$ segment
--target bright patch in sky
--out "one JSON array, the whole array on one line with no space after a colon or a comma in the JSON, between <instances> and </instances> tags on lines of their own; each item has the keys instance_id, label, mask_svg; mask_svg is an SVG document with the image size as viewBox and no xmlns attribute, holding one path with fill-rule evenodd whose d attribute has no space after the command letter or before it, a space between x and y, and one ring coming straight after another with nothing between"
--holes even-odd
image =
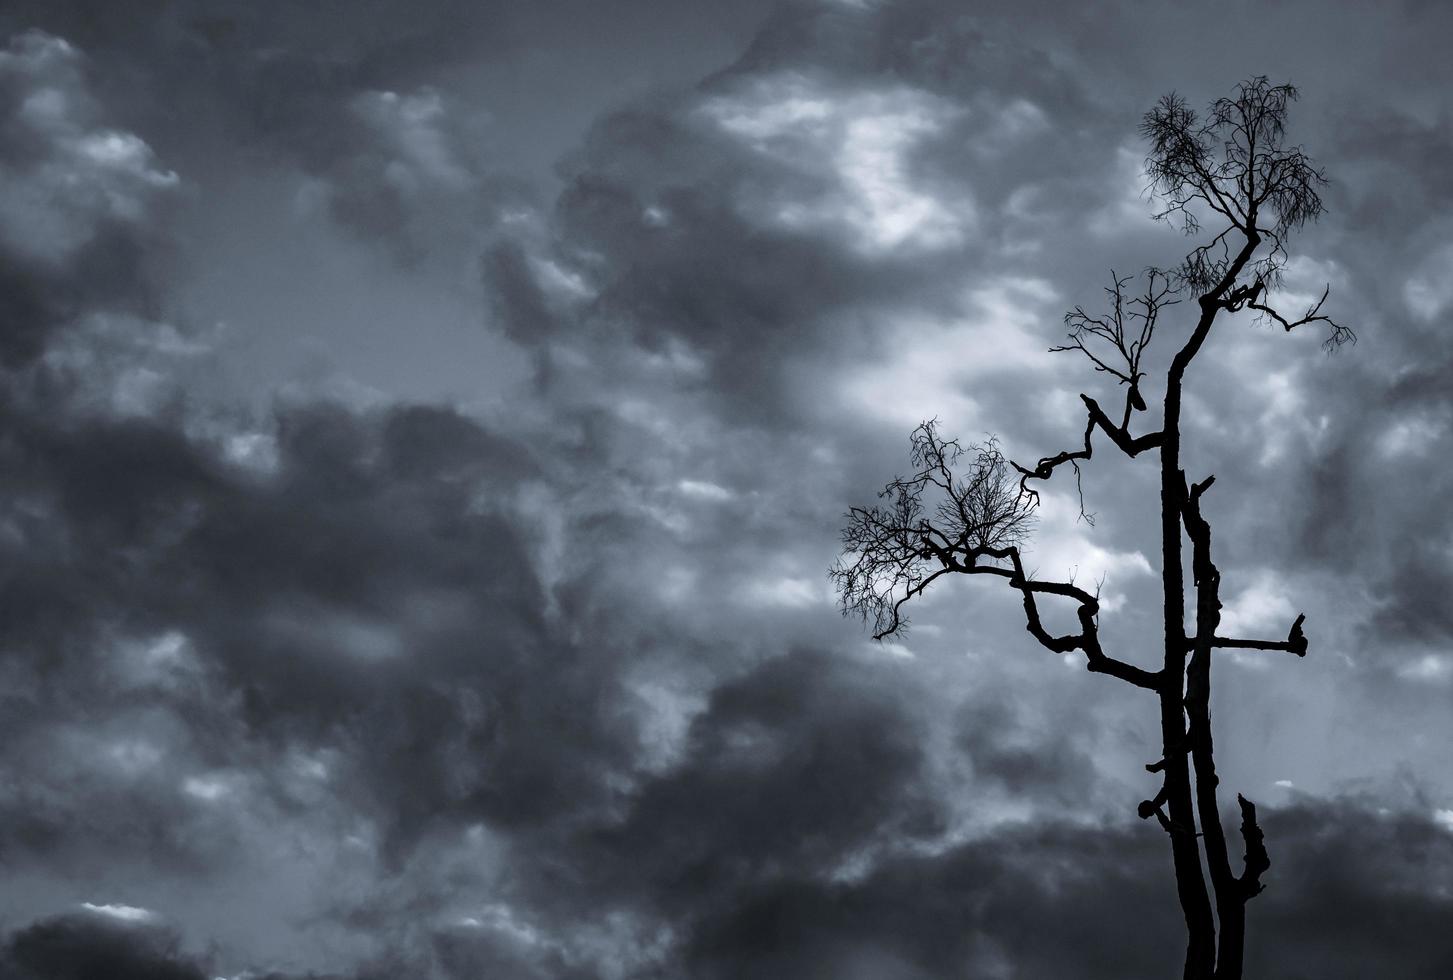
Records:
<instances>
[{"instance_id":1,"label":"bright patch in sky","mask_svg":"<svg viewBox=\"0 0 1453 980\"><path fill-rule=\"evenodd\" d=\"M1023 549L1027 572L1037 568L1039 578L1071 582L1092 592L1103 585L1100 604L1109 613L1122 607L1127 598L1118 587L1131 578L1153 574L1153 569L1145 555L1137 550L1117 550L1100 543L1106 536L1078 519L1078 502L1071 496L1041 491L1040 521L1033 536Z\"/></svg>"},{"instance_id":2,"label":"bright patch in sky","mask_svg":"<svg viewBox=\"0 0 1453 980\"><path fill-rule=\"evenodd\" d=\"M1448 418L1424 413L1396 419L1382 432L1377 441L1378 450L1385 456L1391 457L1404 456L1425 456L1448 430Z\"/></svg>"},{"instance_id":3,"label":"bright patch in sky","mask_svg":"<svg viewBox=\"0 0 1453 980\"><path fill-rule=\"evenodd\" d=\"M1091 215L1088 226L1091 233L1100 238L1112 238L1130 233L1143 232L1149 223L1148 218L1155 213L1146 192L1143 149L1136 145L1118 147L1114 172L1114 189L1107 197L1108 201Z\"/></svg>"},{"instance_id":4,"label":"bright patch in sky","mask_svg":"<svg viewBox=\"0 0 1453 980\"><path fill-rule=\"evenodd\" d=\"M792 576L750 579L742 588L741 602L748 608L775 607L797 609L802 609L817 605L827 606L832 602L833 597L825 582Z\"/></svg>"},{"instance_id":5,"label":"bright patch in sky","mask_svg":"<svg viewBox=\"0 0 1453 980\"><path fill-rule=\"evenodd\" d=\"M278 448L276 439L271 433L255 432L229 434L223 441L223 450L225 458L230 462L263 475L270 475L276 472L278 464Z\"/></svg>"},{"instance_id":6,"label":"bright patch in sky","mask_svg":"<svg viewBox=\"0 0 1453 980\"><path fill-rule=\"evenodd\" d=\"M972 202L960 194L948 198L926 187L913 172L913 155L920 145L938 135L960 111L926 92L908 88L841 92L798 73L782 73L756 82L741 92L709 101L699 110L726 132L799 173L821 173L824 161L837 183L836 192L818 196L789 194L768 202L749 202L748 207L765 207L769 220L789 228L830 230L846 222L856 248L870 255L903 249L934 250L957 245L975 218Z\"/></svg>"},{"instance_id":7,"label":"bright patch in sky","mask_svg":"<svg viewBox=\"0 0 1453 980\"><path fill-rule=\"evenodd\" d=\"M442 128L445 116L445 107L439 92L426 88L404 96L392 91L369 92L357 97L353 109L361 119L391 146L398 156L386 169L387 178L401 191L412 192L424 183L435 183L453 188L462 188L470 182L470 173L456 158L448 144Z\"/></svg>"},{"instance_id":8,"label":"bright patch in sky","mask_svg":"<svg viewBox=\"0 0 1453 980\"><path fill-rule=\"evenodd\" d=\"M0 51L0 84L17 84L22 90L22 111L16 115L17 131L8 136L19 146L28 143L47 147L43 157L20 169L0 160L0 184L8 191L0 196L0 245L46 262L62 262L91 240L108 221L136 222L143 218L154 195L179 183L177 173L156 167L151 147L137 135L95 125L93 104L85 88L82 56L64 40L35 32L24 35L6 51Z\"/></svg>"},{"instance_id":9,"label":"bright patch in sky","mask_svg":"<svg viewBox=\"0 0 1453 980\"><path fill-rule=\"evenodd\" d=\"M1048 314L1059 298L1049 284L1034 278L1003 276L978 287L963 298L964 315L947 320L921 313L900 313L884 324L883 355L845 373L842 395L848 406L908 429L929 418L943 419L947 431L970 434L982 413L973 382L980 378L995 378L1007 370L1048 375L1056 368L1041 327L1059 318Z\"/></svg>"},{"instance_id":10,"label":"bright patch in sky","mask_svg":"<svg viewBox=\"0 0 1453 980\"><path fill-rule=\"evenodd\" d=\"M1453 301L1453 245L1446 245L1425 258L1415 273L1406 280L1403 291L1404 302L1415 315L1424 320L1431 320L1443 313Z\"/></svg>"},{"instance_id":11,"label":"bright patch in sky","mask_svg":"<svg viewBox=\"0 0 1453 980\"><path fill-rule=\"evenodd\" d=\"M703 481L684 479L677 484L678 489L683 495L700 500L714 502L722 502L733 498L733 493L729 490L709 481Z\"/></svg>"},{"instance_id":12,"label":"bright patch in sky","mask_svg":"<svg viewBox=\"0 0 1453 980\"><path fill-rule=\"evenodd\" d=\"M121 904L96 904L85 902L80 906L90 912L120 921L136 923L153 921L156 917L155 913L147 909Z\"/></svg>"},{"instance_id":13,"label":"bright patch in sky","mask_svg":"<svg viewBox=\"0 0 1453 980\"><path fill-rule=\"evenodd\" d=\"M207 802L215 802L230 793L230 786L225 778L215 777L188 777L182 784L183 791L188 795Z\"/></svg>"},{"instance_id":14,"label":"bright patch in sky","mask_svg":"<svg viewBox=\"0 0 1453 980\"><path fill-rule=\"evenodd\" d=\"M1297 613L1276 576L1266 570L1255 574L1251 582L1223 606L1219 634L1232 637L1283 639Z\"/></svg>"},{"instance_id":15,"label":"bright patch in sky","mask_svg":"<svg viewBox=\"0 0 1453 980\"><path fill-rule=\"evenodd\" d=\"M1453 678L1453 663L1447 655L1428 653L1398 667L1396 673L1401 679L1418 682L1443 682Z\"/></svg>"}]
</instances>

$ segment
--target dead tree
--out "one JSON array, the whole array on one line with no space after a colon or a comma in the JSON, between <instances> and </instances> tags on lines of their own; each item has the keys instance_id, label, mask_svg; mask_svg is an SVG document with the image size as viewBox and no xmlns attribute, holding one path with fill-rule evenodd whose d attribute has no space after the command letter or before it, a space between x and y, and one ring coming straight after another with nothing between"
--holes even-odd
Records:
<instances>
[{"instance_id":1,"label":"dead tree","mask_svg":"<svg viewBox=\"0 0 1453 980\"><path fill-rule=\"evenodd\" d=\"M1253 803L1238 795L1244 855L1239 872L1233 869L1219 806L1210 717L1211 666L1217 648L1307 653L1300 615L1282 640L1219 636L1220 573L1213 560L1211 528L1200 508L1213 476L1189 484L1181 465L1182 392L1189 369L1223 316L1246 311L1288 332L1316 324L1324 328L1329 351L1356 337L1321 311L1328 293L1298 317L1283 314L1272 300L1286 262L1288 235L1321 214L1324 174L1283 134L1287 112L1297 90L1257 77L1239 85L1234 96L1214 101L1203 119L1172 93L1145 115L1140 132L1150 145L1146 163L1149 189L1162 205L1156 218L1175 221L1201 242L1174 269L1150 269L1132 293L1133 277L1112 276L1106 313L1093 315L1078 307L1065 316L1069 340L1053 351L1076 351L1121 388L1124 406L1114 417L1086 394L1083 444L1022 466L1005 458L996 441L965 449L927 421L912 434L913 475L886 485L879 506L851 509L843 535L844 553L831 571L845 614L861 615L879 640L906 627L903 606L937 580L952 573L996 577L1021 594L1027 629L1040 645L1056 653L1082 652L1089 671L1109 675L1155 695L1160 711L1163 756L1146 768L1161 784L1137 809L1142 820L1153 816L1168 835L1188 939L1183 975L1186 980L1233 980L1242 976L1246 903L1263 889L1262 876L1271 866ZM1125 456L1159 456L1164 640L1162 663L1153 671L1113 656L1100 645L1098 594L1068 582L1041 579L1027 572L1020 553L1039 501L1036 485L1068 466L1079 484L1082 464L1092 460L1097 429ZM1167 309L1184 301L1193 314L1158 385L1165 391L1160 428L1144 431L1146 355ZM1073 604L1079 631L1057 635L1044 626L1040 606L1053 601ZM1188 634L1182 560L1185 541L1190 543L1195 624Z\"/></svg>"}]
</instances>

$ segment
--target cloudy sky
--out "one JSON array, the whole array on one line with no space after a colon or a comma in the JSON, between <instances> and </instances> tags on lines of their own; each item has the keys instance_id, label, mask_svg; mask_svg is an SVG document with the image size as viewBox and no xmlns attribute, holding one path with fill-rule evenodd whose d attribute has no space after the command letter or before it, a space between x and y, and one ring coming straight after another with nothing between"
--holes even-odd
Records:
<instances>
[{"instance_id":1,"label":"cloudy sky","mask_svg":"<svg viewBox=\"0 0 1453 980\"><path fill-rule=\"evenodd\" d=\"M1444 977L1453 972L1453 524L1453 197L1452 14L1439 4L1109 5L659 0L8 1L0 25L0 978L234 978L1125 978L1173 973L1183 941L1163 832L1134 818L1160 751L1156 710L1141 693L1036 647L1011 592L980 580L945 581L915 609L913 631L881 646L837 613L828 577L844 512L907 467L907 432L923 418L1027 460L1068 447L1084 427L1077 393L1111 394L1082 361L1050 353L1067 307L1097 302L1109 273L1175 263L1188 243L1148 217L1137 121L1168 90L1201 105L1257 73L1302 87L1290 133L1330 174L1327 217L1296 239L1282 300L1290 307L1321 289L1360 342L1329 357L1316 337L1227 319L1192 372L1185 421L1187 468L1208 474L1228 632L1278 636L1305 610L1311 654L1230 654L1218 666L1214 707L1222 782L1260 803L1274 865L1250 910L1249 975L1268 978ZM1079 521L1071 484L1046 493L1031 558L1044 573L1104 583L1103 637L1123 658L1153 665L1159 628L1154 464L1103 457L1085 473L1093 527ZM1187 329L1172 309L1164 345Z\"/></svg>"}]
</instances>

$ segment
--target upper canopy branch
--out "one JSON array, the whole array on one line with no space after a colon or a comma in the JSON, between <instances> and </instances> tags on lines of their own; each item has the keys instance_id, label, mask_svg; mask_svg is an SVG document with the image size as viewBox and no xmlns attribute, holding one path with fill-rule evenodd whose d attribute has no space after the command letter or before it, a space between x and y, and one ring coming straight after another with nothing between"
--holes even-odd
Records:
<instances>
[{"instance_id":1,"label":"upper canopy branch","mask_svg":"<svg viewBox=\"0 0 1453 980\"><path fill-rule=\"evenodd\" d=\"M1283 244L1288 233L1324 213L1319 191L1327 182L1324 174L1298 146L1285 144L1285 123L1289 106L1299 95L1293 85L1271 85L1264 75L1242 82L1233 97L1215 100L1203 120L1178 94L1167 94L1144 118L1140 130L1151 146L1145 162L1150 189L1164 204L1155 217L1167 220L1179 219L1187 235L1199 232L1202 216L1219 215L1227 225L1214 239L1193 249L1173 275L1193 292L1204 293L1223 280L1235 254L1227 236L1233 231L1271 246L1252 264L1255 277L1274 285L1287 256Z\"/></svg>"},{"instance_id":2,"label":"upper canopy branch","mask_svg":"<svg viewBox=\"0 0 1453 980\"><path fill-rule=\"evenodd\" d=\"M1064 316L1068 331L1068 343L1050 348L1051 352L1077 351L1084 355L1098 372L1109 374L1127 389L1120 422L1115 424L1094 398L1080 394L1088 413L1082 448L1040 458L1032 469L1016 463L1011 464L1020 475L1019 490L1033 502L1038 502L1038 493L1027 484L1030 479L1047 480L1059 466L1068 463L1074 469L1078 486L1080 474L1079 461L1093 458L1093 430L1099 426L1123 452L1132 457L1163 442L1163 433L1156 432L1134 437L1128 432L1132 413L1148 408L1139 387L1143 378L1142 359L1154 335L1161 309L1174 304L1172 285L1164 273L1154 269L1147 270L1144 292L1128 297L1126 287L1135 277L1121 277L1112 272L1110 285L1104 288L1111 301L1109 312L1094 316L1078 306ZM1091 516L1085 512L1081 493L1081 517L1093 524Z\"/></svg>"}]
</instances>

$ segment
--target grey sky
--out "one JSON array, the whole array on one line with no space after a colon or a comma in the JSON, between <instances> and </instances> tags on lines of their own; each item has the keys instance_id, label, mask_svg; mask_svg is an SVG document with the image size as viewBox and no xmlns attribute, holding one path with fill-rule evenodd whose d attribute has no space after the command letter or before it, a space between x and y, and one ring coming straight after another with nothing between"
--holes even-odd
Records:
<instances>
[{"instance_id":1,"label":"grey sky","mask_svg":"<svg viewBox=\"0 0 1453 980\"><path fill-rule=\"evenodd\" d=\"M1125 977L1154 975L1178 956L1178 914L1161 830L1134 818L1160 738L1148 699L1035 647L1011 593L950 581L918 603L908 635L878 646L837 614L827 578L843 514L906 466L907 432L924 417L1027 460L1067 447L1083 430L1077 394L1104 388L1076 359L1052 354L1066 308L1097 303L1109 273L1174 262L1188 246L1141 195L1139 115L1170 89L1201 105L1255 73L1301 86L1292 134L1329 173L1328 216L1295 240L1283 296L1290 307L1322 289L1360 342L1329 357L1317 338L1228 321L1196 366L1186 413L1187 466L1218 477L1208 501L1230 624L1273 636L1306 611L1309 657L1227 655L1214 700L1222 781L1261 804L1274 864L1250 917L1249 974L1276 977L1449 976L1453 709L1453 466L1453 240L1447 12L1437 5L1108 5L881 2L97 3L16 0L0 22L0 980L90 976L169 978ZM1047 492L1031 556L1045 572L1105 583L1104 638L1126 659L1150 663L1159 632L1153 468L1097 455L1084 480L1093 526L1078 521L1072 486Z\"/></svg>"}]
</instances>

